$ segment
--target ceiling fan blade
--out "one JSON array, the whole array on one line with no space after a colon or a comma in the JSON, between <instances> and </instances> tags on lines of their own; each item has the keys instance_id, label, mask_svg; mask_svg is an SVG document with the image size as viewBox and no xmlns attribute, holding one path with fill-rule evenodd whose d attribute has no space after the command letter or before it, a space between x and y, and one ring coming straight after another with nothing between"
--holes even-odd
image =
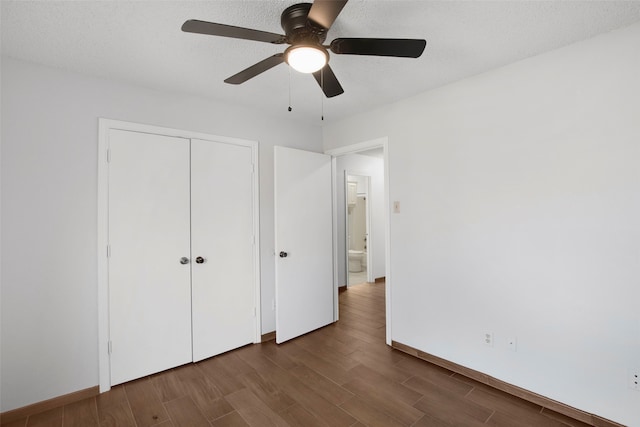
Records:
<instances>
[{"instance_id":1,"label":"ceiling fan blade","mask_svg":"<svg viewBox=\"0 0 640 427\"><path fill-rule=\"evenodd\" d=\"M324 68L312 74L322 89L326 97L329 98L334 97L343 93L345 93L343 89L329 65L327 64Z\"/></svg>"},{"instance_id":2,"label":"ceiling fan blade","mask_svg":"<svg viewBox=\"0 0 640 427\"><path fill-rule=\"evenodd\" d=\"M368 55L379 56L399 57L418 58L424 51L426 44L426 40L420 39L392 39L370 38L339 38L333 40L330 45L330 49L333 53L338 54Z\"/></svg>"},{"instance_id":3,"label":"ceiling fan blade","mask_svg":"<svg viewBox=\"0 0 640 427\"><path fill-rule=\"evenodd\" d=\"M187 20L182 26L182 31L186 32L203 34L226 37L249 40L279 44L285 43L286 37L283 35L258 30L215 23L197 20Z\"/></svg>"},{"instance_id":4,"label":"ceiling fan blade","mask_svg":"<svg viewBox=\"0 0 640 427\"><path fill-rule=\"evenodd\" d=\"M284 56L281 52L265 59L232 76L223 81L226 83L233 84L239 84L243 83L252 78L266 71L283 62L284 62Z\"/></svg>"},{"instance_id":5,"label":"ceiling fan blade","mask_svg":"<svg viewBox=\"0 0 640 427\"><path fill-rule=\"evenodd\" d=\"M315 0L308 14L308 20L323 27L328 30L331 26L343 8L346 4L348 0Z\"/></svg>"}]
</instances>

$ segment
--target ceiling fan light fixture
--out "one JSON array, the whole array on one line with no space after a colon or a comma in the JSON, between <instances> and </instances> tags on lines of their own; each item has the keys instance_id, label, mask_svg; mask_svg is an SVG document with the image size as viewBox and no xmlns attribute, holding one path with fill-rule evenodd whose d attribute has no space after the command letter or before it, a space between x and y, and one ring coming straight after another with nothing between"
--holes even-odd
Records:
<instances>
[{"instance_id":1,"label":"ceiling fan light fixture","mask_svg":"<svg viewBox=\"0 0 640 427\"><path fill-rule=\"evenodd\" d=\"M297 71L303 73L313 73L323 68L328 62L329 56L325 48L320 45L293 45L286 49L285 54L285 59L288 64Z\"/></svg>"}]
</instances>

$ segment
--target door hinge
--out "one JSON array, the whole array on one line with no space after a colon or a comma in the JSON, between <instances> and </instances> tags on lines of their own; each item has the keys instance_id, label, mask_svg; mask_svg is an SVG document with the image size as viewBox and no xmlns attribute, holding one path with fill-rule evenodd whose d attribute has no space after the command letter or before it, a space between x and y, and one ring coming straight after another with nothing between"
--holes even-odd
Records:
<instances>
[{"instance_id":1,"label":"door hinge","mask_svg":"<svg viewBox=\"0 0 640 427\"><path fill-rule=\"evenodd\" d=\"M108 354L112 354L112 342L110 339L108 342Z\"/></svg>"},{"instance_id":2,"label":"door hinge","mask_svg":"<svg viewBox=\"0 0 640 427\"><path fill-rule=\"evenodd\" d=\"M110 149L107 149L107 153L106 160L107 158L107 163L110 163L111 159L111 153Z\"/></svg>"},{"instance_id":3,"label":"door hinge","mask_svg":"<svg viewBox=\"0 0 640 427\"><path fill-rule=\"evenodd\" d=\"M107 250L107 258L110 258L111 254L111 250L110 245L107 245L106 252Z\"/></svg>"}]
</instances>

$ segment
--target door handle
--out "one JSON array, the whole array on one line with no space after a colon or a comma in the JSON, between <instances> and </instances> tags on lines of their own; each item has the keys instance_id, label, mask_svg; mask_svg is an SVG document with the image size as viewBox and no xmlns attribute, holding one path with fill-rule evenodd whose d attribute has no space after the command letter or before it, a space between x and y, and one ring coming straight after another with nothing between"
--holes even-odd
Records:
<instances>
[{"instance_id":1,"label":"door handle","mask_svg":"<svg viewBox=\"0 0 640 427\"><path fill-rule=\"evenodd\" d=\"M197 262L195 263L202 264L206 261L203 257L199 256L198 256L195 261Z\"/></svg>"},{"instance_id":2,"label":"door handle","mask_svg":"<svg viewBox=\"0 0 640 427\"><path fill-rule=\"evenodd\" d=\"M279 254L280 257L282 258L286 258L288 255L288 253L283 251L282 250Z\"/></svg>"},{"instance_id":3,"label":"door handle","mask_svg":"<svg viewBox=\"0 0 640 427\"><path fill-rule=\"evenodd\" d=\"M189 258L185 257L181 257L183 258L180 258L180 264L183 264L184 265L189 263Z\"/></svg>"}]
</instances>

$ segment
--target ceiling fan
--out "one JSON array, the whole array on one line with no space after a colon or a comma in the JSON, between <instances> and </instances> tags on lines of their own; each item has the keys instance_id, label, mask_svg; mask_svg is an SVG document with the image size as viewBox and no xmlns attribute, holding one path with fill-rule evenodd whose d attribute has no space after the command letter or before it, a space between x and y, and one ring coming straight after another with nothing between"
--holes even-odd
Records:
<instances>
[{"instance_id":1,"label":"ceiling fan","mask_svg":"<svg viewBox=\"0 0 640 427\"><path fill-rule=\"evenodd\" d=\"M228 25L197 20L187 20L182 27L182 31L187 32L257 41L275 44L289 44L285 51L271 56L226 79L225 83L240 84L284 62L288 63L292 68L303 73L312 73L327 98L343 94L343 89L329 65L329 50L334 54L365 55L416 58L422 54L427 42L422 39L356 38L336 38L328 45L323 45L328 31L348 0L316 0L312 3L299 3L286 8L281 15L281 25L286 35Z\"/></svg>"}]
</instances>

